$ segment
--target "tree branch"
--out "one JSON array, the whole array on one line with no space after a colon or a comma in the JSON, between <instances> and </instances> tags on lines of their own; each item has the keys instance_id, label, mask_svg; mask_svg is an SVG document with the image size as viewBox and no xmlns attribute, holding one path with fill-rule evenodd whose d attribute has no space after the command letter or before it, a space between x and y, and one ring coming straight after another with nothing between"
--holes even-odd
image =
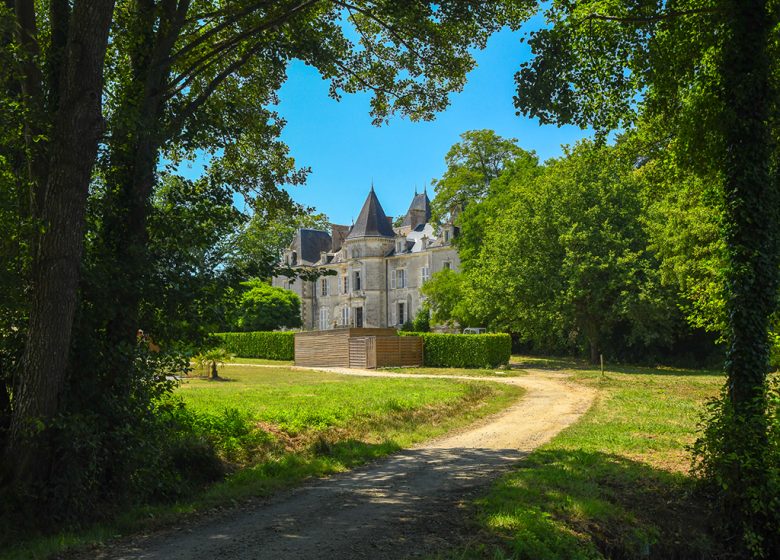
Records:
<instances>
[{"instance_id":1,"label":"tree branch","mask_svg":"<svg viewBox=\"0 0 780 560\"><path fill-rule=\"evenodd\" d=\"M169 82L169 88L176 88L168 95L171 97L183 89L187 84L192 82L197 71L205 69L212 64L215 58L235 48L245 39L253 35L283 24L299 12L317 3L322 0L306 0L291 8L271 20L265 21L254 27L250 28L219 44L210 51L197 59L186 69ZM185 47L172 57L177 58L189 46ZM184 84L177 86L183 80ZM194 41L199 42L199 38Z\"/></svg>"},{"instance_id":2,"label":"tree branch","mask_svg":"<svg viewBox=\"0 0 780 560\"><path fill-rule=\"evenodd\" d=\"M716 8L700 8L702 9L680 10L672 10L654 15L650 16L612 16L603 14L591 13L575 23L581 23L594 20L615 22L620 23L636 23L640 24L647 23L654 23L660 21L681 17L714 13L718 11Z\"/></svg>"}]
</instances>

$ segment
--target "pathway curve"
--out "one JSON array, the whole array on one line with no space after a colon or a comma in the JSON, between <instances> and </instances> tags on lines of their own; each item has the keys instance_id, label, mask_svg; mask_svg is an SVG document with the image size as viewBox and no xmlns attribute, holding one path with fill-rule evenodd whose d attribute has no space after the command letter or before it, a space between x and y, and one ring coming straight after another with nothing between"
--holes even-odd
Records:
<instances>
[{"instance_id":1,"label":"pathway curve","mask_svg":"<svg viewBox=\"0 0 780 560\"><path fill-rule=\"evenodd\" d=\"M522 377L500 378L406 374L335 368L308 368L348 375L387 377L424 377L461 379L507 383L523 387L528 393L509 408L475 425L349 472L314 481L266 500L174 530L113 545L92 557L118 559L209 559L228 560L271 559L369 559L376 560L426 556L466 541L470 532L466 504L500 473L579 418L593 402L595 391L569 382L564 374L532 369Z\"/></svg>"}]
</instances>

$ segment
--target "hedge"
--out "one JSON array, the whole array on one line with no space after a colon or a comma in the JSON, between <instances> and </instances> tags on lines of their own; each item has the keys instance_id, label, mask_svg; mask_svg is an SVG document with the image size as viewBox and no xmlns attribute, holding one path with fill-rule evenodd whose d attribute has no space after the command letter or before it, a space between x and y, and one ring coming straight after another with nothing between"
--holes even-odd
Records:
<instances>
[{"instance_id":1,"label":"hedge","mask_svg":"<svg viewBox=\"0 0 780 560\"><path fill-rule=\"evenodd\" d=\"M294 332L280 332L258 331L253 332L218 333L215 335L223 340L225 349L238 357L247 358L258 358L278 360L294 360Z\"/></svg>"},{"instance_id":2,"label":"hedge","mask_svg":"<svg viewBox=\"0 0 780 560\"><path fill-rule=\"evenodd\" d=\"M424 365L435 367L463 367L467 368L494 367L508 363L511 355L511 338L509 334L450 334L428 333L400 333L407 336L419 336L423 338L424 352Z\"/></svg>"}]
</instances>

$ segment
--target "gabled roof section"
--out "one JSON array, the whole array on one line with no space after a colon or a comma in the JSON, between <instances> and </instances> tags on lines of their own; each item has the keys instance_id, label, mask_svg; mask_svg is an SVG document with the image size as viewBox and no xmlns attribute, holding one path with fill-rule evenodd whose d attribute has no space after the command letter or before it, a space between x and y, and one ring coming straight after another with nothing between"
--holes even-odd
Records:
<instances>
[{"instance_id":1,"label":"gabled roof section","mask_svg":"<svg viewBox=\"0 0 780 560\"><path fill-rule=\"evenodd\" d=\"M402 223L402 227L409 227L414 228L418 226L429 222L431 218L431 210L430 201L427 195L427 190L422 193L416 194L415 195Z\"/></svg>"},{"instance_id":2,"label":"gabled roof section","mask_svg":"<svg viewBox=\"0 0 780 560\"><path fill-rule=\"evenodd\" d=\"M298 256L300 261L304 261L307 264L312 264L318 262L321 257L321 252L331 250L332 241L331 237L326 231L302 228L297 231L297 239L293 242L299 252Z\"/></svg>"},{"instance_id":3,"label":"gabled roof section","mask_svg":"<svg viewBox=\"0 0 780 560\"><path fill-rule=\"evenodd\" d=\"M347 238L351 239L363 237L396 237L389 220L383 210L381 205L372 187L358 217Z\"/></svg>"}]
</instances>

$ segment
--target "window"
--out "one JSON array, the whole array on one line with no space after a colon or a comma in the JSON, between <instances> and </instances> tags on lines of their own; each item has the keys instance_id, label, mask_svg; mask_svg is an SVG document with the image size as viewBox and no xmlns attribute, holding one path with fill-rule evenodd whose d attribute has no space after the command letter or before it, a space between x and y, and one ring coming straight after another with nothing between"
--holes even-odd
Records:
<instances>
[{"instance_id":1,"label":"window","mask_svg":"<svg viewBox=\"0 0 780 560\"><path fill-rule=\"evenodd\" d=\"M348 326L349 324L349 307L345 306L342 310L342 326Z\"/></svg>"},{"instance_id":2,"label":"window","mask_svg":"<svg viewBox=\"0 0 780 560\"><path fill-rule=\"evenodd\" d=\"M363 309L362 307L358 307L356 308L355 309L355 327L359 328L363 327Z\"/></svg>"},{"instance_id":3,"label":"window","mask_svg":"<svg viewBox=\"0 0 780 560\"><path fill-rule=\"evenodd\" d=\"M319 322L319 326L320 330L327 330L329 327L329 310L326 308L322 308L320 311Z\"/></svg>"},{"instance_id":4,"label":"window","mask_svg":"<svg viewBox=\"0 0 780 560\"><path fill-rule=\"evenodd\" d=\"M353 291L360 291L361 289L361 282L360 271L354 271L353 274Z\"/></svg>"},{"instance_id":5,"label":"window","mask_svg":"<svg viewBox=\"0 0 780 560\"><path fill-rule=\"evenodd\" d=\"M351 254L352 258L359 258L360 256L360 250L356 248L351 250Z\"/></svg>"},{"instance_id":6,"label":"window","mask_svg":"<svg viewBox=\"0 0 780 560\"><path fill-rule=\"evenodd\" d=\"M423 283L427 282L430 278L430 268L428 267L422 267L421 270L421 283Z\"/></svg>"},{"instance_id":7,"label":"window","mask_svg":"<svg viewBox=\"0 0 780 560\"><path fill-rule=\"evenodd\" d=\"M406 269L397 269L391 277L391 289L401 289L406 287Z\"/></svg>"},{"instance_id":8,"label":"window","mask_svg":"<svg viewBox=\"0 0 780 560\"><path fill-rule=\"evenodd\" d=\"M349 276L348 274L344 274L343 279L343 288L342 292L343 294L347 294L349 290L348 286L349 284Z\"/></svg>"},{"instance_id":9,"label":"window","mask_svg":"<svg viewBox=\"0 0 780 560\"><path fill-rule=\"evenodd\" d=\"M402 325L405 324L406 320L405 311L405 303L403 302L399 302L398 305L398 324Z\"/></svg>"},{"instance_id":10,"label":"window","mask_svg":"<svg viewBox=\"0 0 780 560\"><path fill-rule=\"evenodd\" d=\"M321 296L327 296L328 294L328 282L327 278L322 278L320 281L320 292Z\"/></svg>"},{"instance_id":11,"label":"window","mask_svg":"<svg viewBox=\"0 0 780 560\"><path fill-rule=\"evenodd\" d=\"M450 237L450 233L449 229L445 229L444 234L444 240L445 242L449 242Z\"/></svg>"},{"instance_id":12,"label":"window","mask_svg":"<svg viewBox=\"0 0 780 560\"><path fill-rule=\"evenodd\" d=\"M451 264L449 261L445 261L443 264L443 268L448 270L451 269Z\"/></svg>"},{"instance_id":13,"label":"window","mask_svg":"<svg viewBox=\"0 0 780 560\"><path fill-rule=\"evenodd\" d=\"M396 242L396 253L402 253L403 251L403 245L404 245L403 241L400 241L400 240Z\"/></svg>"}]
</instances>

